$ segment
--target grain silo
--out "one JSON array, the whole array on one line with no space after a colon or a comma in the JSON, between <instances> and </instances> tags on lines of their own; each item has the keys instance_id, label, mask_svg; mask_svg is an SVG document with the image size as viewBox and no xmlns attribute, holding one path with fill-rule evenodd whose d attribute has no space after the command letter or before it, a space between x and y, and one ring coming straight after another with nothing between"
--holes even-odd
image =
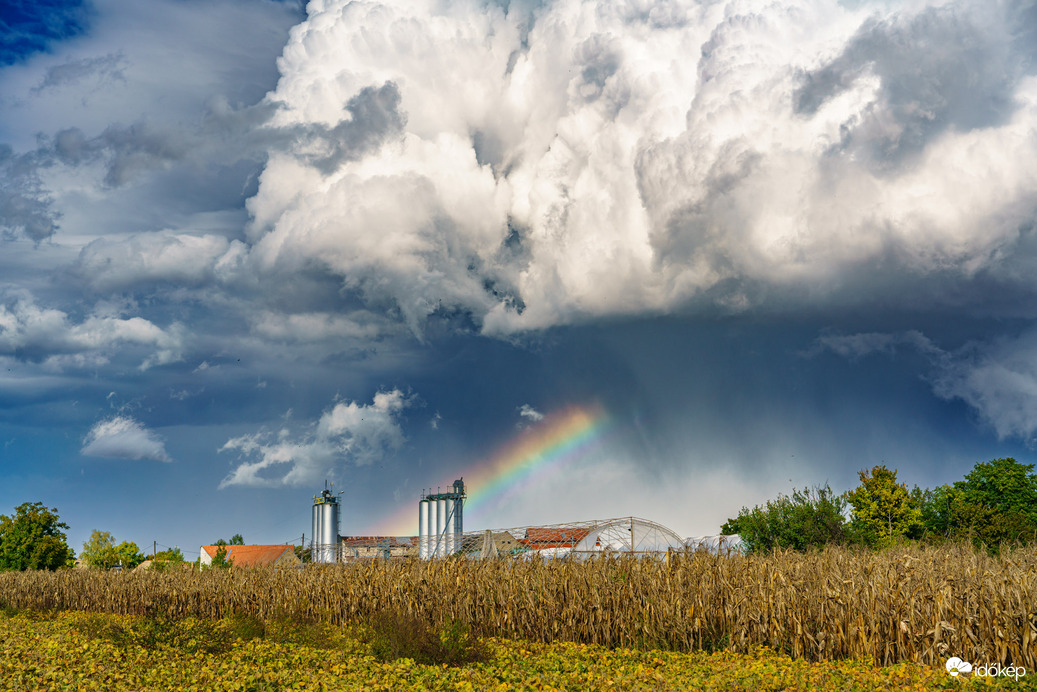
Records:
<instances>
[{"instance_id":1,"label":"grain silo","mask_svg":"<svg viewBox=\"0 0 1037 692\"><path fill-rule=\"evenodd\" d=\"M320 496L314 497L312 511L312 529L311 560L315 563L333 563L337 562L339 536L339 505L338 498L326 487Z\"/></svg>"},{"instance_id":2,"label":"grain silo","mask_svg":"<svg viewBox=\"0 0 1037 692\"><path fill-rule=\"evenodd\" d=\"M424 559L449 556L460 549L463 530L462 513L466 490L462 478L453 483L451 491L443 493L424 493L419 502L419 555Z\"/></svg>"}]
</instances>

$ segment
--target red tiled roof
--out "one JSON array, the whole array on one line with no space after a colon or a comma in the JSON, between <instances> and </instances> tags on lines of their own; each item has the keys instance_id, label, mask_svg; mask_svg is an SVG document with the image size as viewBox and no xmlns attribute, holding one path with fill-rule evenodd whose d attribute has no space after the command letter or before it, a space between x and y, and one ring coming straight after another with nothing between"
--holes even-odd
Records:
<instances>
[{"instance_id":1,"label":"red tiled roof","mask_svg":"<svg viewBox=\"0 0 1037 692\"><path fill-rule=\"evenodd\" d=\"M288 545L238 545L216 546L201 546L201 548L214 558L218 550L222 547L227 550L226 559L236 566L247 567L271 566L286 552L294 552L294 546Z\"/></svg>"},{"instance_id":2,"label":"red tiled roof","mask_svg":"<svg viewBox=\"0 0 1037 692\"><path fill-rule=\"evenodd\" d=\"M546 528L527 528L524 538L519 541L532 548L572 548L590 532L590 528L566 527L548 527Z\"/></svg>"}]
</instances>

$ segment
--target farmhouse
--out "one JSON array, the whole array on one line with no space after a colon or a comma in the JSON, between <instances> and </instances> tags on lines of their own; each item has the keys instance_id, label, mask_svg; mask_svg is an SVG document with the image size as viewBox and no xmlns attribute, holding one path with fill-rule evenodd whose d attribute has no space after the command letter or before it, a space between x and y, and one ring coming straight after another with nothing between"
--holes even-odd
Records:
<instances>
[{"instance_id":1,"label":"farmhouse","mask_svg":"<svg viewBox=\"0 0 1037 692\"><path fill-rule=\"evenodd\" d=\"M291 545L231 545L221 546L209 545L200 547L201 565L206 566L211 565L214 557L221 548L226 549L226 559L237 567L292 567L302 564Z\"/></svg>"}]
</instances>

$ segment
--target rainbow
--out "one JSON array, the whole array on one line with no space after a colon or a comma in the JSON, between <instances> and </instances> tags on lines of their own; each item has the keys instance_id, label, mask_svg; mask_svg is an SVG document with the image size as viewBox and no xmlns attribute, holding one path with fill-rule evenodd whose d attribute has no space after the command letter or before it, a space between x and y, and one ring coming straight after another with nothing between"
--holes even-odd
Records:
<instances>
[{"instance_id":1,"label":"rainbow","mask_svg":"<svg viewBox=\"0 0 1037 692\"><path fill-rule=\"evenodd\" d=\"M464 479L468 495L465 505L465 517L479 516L481 508L494 505L504 498L521 491L530 485L559 474L563 469L600 446L609 428L609 419L604 410L596 406L573 406L552 413L521 431L487 458L478 462L457 475ZM417 502L401 509L379 524L373 531L376 535L416 535Z\"/></svg>"}]
</instances>

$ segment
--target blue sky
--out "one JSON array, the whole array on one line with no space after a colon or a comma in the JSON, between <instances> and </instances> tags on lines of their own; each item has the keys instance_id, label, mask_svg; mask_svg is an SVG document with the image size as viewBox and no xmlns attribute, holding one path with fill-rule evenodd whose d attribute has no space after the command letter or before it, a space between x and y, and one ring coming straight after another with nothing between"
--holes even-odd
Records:
<instances>
[{"instance_id":1,"label":"blue sky","mask_svg":"<svg viewBox=\"0 0 1037 692\"><path fill-rule=\"evenodd\" d=\"M639 2L275 2L267 0L98 0L80 3L7 3L0 23L0 514L30 500L58 508L76 550L95 528L144 546L196 546L240 532L250 543L297 540L309 526L309 500L329 478L344 492L343 534L366 534L432 486L444 486L553 412L584 406L607 414L609 437L571 465L481 518L486 528L634 515L662 522L684 535L710 534L742 507L817 482L850 489L860 470L885 462L910 484L930 487L960 479L975 463L1007 455L1031 463L1037 424L1037 74L1034 5L1028 2L761 0Z\"/></svg>"}]
</instances>

